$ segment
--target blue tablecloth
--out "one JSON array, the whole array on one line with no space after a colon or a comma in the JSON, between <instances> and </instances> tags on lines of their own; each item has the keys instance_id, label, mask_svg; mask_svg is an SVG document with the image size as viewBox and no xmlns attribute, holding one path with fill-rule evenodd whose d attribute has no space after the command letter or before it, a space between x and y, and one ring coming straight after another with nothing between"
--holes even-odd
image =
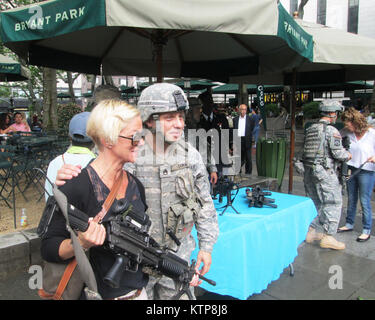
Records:
<instances>
[{"instance_id":1,"label":"blue tablecloth","mask_svg":"<svg viewBox=\"0 0 375 320\"><path fill-rule=\"evenodd\" d=\"M263 291L272 281L277 280L285 268L292 263L297 255L297 248L305 239L309 225L317 214L316 208L310 198L273 192L269 198L275 199L276 209L265 206L261 208L248 207L248 201L246 197L245 188L241 188L232 205L240 214L235 213L233 209L229 207L221 217L222 208L226 203L226 197L223 198L223 202L214 201L218 214L220 235L212 253L212 265L207 277L218 282L215 287L203 282L201 287L209 291L223 295L229 295L239 299L246 299L251 295ZM192 253L192 258L196 258L197 249ZM196 230L192 231L196 239Z\"/></svg>"}]
</instances>

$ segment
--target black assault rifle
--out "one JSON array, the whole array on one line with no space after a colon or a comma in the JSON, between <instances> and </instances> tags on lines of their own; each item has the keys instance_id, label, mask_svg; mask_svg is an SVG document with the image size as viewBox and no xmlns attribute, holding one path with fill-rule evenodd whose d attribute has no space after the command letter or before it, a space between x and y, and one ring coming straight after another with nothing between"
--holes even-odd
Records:
<instances>
[{"instance_id":1,"label":"black assault rifle","mask_svg":"<svg viewBox=\"0 0 375 320\"><path fill-rule=\"evenodd\" d=\"M239 191L239 186L228 178L229 177L221 176L213 188L211 192L212 199L216 200L218 195L219 197L219 203L222 203L224 195L227 199L227 204L222 208L226 208L219 215L223 215L227 208L230 207L238 214L240 213L234 208L232 204ZM237 190L237 192L233 198L232 197L232 190Z\"/></svg>"},{"instance_id":2,"label":"black assault rifle","mask_svg":"<svg viewBox=\"0 0 375 320\"><path fill-rule=\"evenodd\" d=\"M146 214L140 214L125 201L116 200L112 206L106 217L110 217L102 223L106 230L106 238L104 243L104 247L112 252L116 255L116 259L113 265L103 279L105 283L116 289L119 285L123 270L127 270L135 273L139 267L147 267L180 283L180 291L171 299L179 299L185 293L188 295L189 299L193 299L189 288L189 284L196 273L195 268L195 260L192 260L190 267L187 261L170 252L169 250L160 246L148 233L151 222ZM89 216L68 203L68 212L69 222L72 229L84 232L88 229L89 223ZM199 278L215 286L215 282L200 275ZM59 206L52 206L55 210ZM50 221L50 217L43 220Z\"/></svg>"},{"instance_id":3,"label":"black assault rifle","mask_svg":"<svg viewBox=\"0 0 375 320\"><path fill-rule=\"evenodd\" d=\"M272 194L271 192L262 190L258 185L250 190L250 188L246 188L246 196L249 201L249 207L254 207L261 208L265 205L269 206L273 208L277 208L277 204L274 204L275 200L270 198L265 197L268 196Z\"/></svg>"},{"instance_id":4,"label":"black assault rifle","mask_svg":"<svg viewBox=\"0 0 375 320\"><path fill-rule=\"evenodd\" d=\"M348 168L348 165L346 161L342 161L344 162L341 162L339 172L339 180L343 187L345 187L346 183L348 180L350 176ZM350 148L350 140L348 136L346 136L342 138L342 144L344 148L348 151Z\"/></svg>"}]
</instances>

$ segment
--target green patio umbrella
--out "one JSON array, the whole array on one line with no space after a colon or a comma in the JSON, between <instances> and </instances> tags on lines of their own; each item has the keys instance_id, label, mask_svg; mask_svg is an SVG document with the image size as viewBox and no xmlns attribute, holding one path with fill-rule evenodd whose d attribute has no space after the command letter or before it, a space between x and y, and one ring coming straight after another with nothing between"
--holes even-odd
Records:
<instances>
[{"instance_id":1,"label":"green patio umbrella","mask_svg":"<svg viewBox=\"0 0 375 320\"><path fill-rule=\"evenodd\" d=\"M4 55L0 55L0 81L2 82L23 81L29 79L31 76L29 69L23 66L18 62L9 57Z\"/></svg>"},{"instance_id":2,"label":"green patio umbrella","mask_svg":"<svg viewBox=\"0 0 375 320\"><path fill-rule=\"evenodd\" d=\"M210 0L201 1L181 0L177 2L173 0L52 0L1 12L1 37L4 44L31 64L66 70L92 74L113 75L129 75L155 77L161 82L163 77L179 77L207 79L224 82L231 76L263 73L265 71L278 71L298 65L305 60L312 60L313 38L307 33L288 15L282 13L286 10L275 0L249 1L236 1ZM43 12L42 17L38 16L33 12Z\"/></svg>"},{"instance_id":3,"label":"green patio umbrella","mask_svg":"<svg viewBox=\"0 0 375 320\"><path fill-rule=\"evenodd\" d=\"M136 91L137 90L133 87L129 87L124 85L121 85L120 88L121 93L135 93Z\"/></svg>"},{"instance_id":4,"label":"green patio umbrella","mask_svg":"<svg viewBox=\"0 0 375 320\"><path fill-rule=\"evenodd\" d=\"M57 94L57 98L64 99L71 98L71 95L69 93L63 92L61 92Z\"/></svg>"},{"instance_id":5,"label":"green patio umbrella","mask_svg":"<svg viewBox=\"0 0 375 320\"><path fill-rule=\"evenodd\" d=\"M239 92L239 84L232 83L230 84L226 84L216 87L212 89L212 93L217 94L238 94ZM283 86L275 85L265 85L264 88L264 92L269 93L278 92L282 92L283 90ZM257 92L257 85L249 84L246 85L247 89L248 94L256 94Z\"/></svg>"},{"instance_id":6,"label":"green patio umbrella","mask_svg":"<svg viewBox=\"0 0 375 320\"><path fill-rule=\"evenodd\" d=\"M204 90L215 86L218 85L214 83L209 81L197 80L186 80L184 81L180 81L175 83L175 84L183 89L191 91L192 90ZM188 82L188 86L187 84Z\"/></svg>"}]
</instances>

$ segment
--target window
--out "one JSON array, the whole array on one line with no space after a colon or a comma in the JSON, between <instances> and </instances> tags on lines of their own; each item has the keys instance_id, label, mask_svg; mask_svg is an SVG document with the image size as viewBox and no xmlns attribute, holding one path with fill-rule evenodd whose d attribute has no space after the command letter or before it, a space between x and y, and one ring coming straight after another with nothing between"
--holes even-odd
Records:
<instances>
[{"instance_id":1,"label":"window","mask_svg":"<svg viewBox=\"0 0 375 320\"><path fill-rule=\"evenodd\" d=\"M326 25L326 0L318 0L317 7L317 23L319 24Z\"/></svg>"},{"instance_id":2,"label":"window","mask_svg":"<svg viewBox=\"0 0 375 320\"><path fill-rule=\"evenodd\" d=\"M348 11L348 26L347 31L353 33L358 33L358 20L359 4L359 0L349 0Z\"/></svg>"}]
</instances>

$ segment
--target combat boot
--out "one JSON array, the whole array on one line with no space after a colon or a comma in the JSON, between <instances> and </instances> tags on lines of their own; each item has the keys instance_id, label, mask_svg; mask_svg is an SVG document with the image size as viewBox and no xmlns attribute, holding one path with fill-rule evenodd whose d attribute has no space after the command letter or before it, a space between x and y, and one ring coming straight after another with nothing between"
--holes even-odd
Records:
<instances>
[{"instance_id":1,"label":"combat boot","mask_svg":"<svg viewBox=\"0 0 375 320\"><path fill-rule=\"evenodd\" d=\"M310 227L309 228L309 229L305 239L306 243L314 243L312 242L320 240L322 239L324 234L322 233L317 232L314 228Z\"/></svg>"},{"instance_id":2,"label":"combat boot","mask_svg":"<svg viewBox=\"0 0 375 320\"><path fill-rule=\"evenodd\" d=\"M324 235L320 242L320 247L323 248L328 248L336 250L344 250L346 246L345 247L345 243L337 241L333 236L328 235Z\"/></svg>"}]
</instances>

